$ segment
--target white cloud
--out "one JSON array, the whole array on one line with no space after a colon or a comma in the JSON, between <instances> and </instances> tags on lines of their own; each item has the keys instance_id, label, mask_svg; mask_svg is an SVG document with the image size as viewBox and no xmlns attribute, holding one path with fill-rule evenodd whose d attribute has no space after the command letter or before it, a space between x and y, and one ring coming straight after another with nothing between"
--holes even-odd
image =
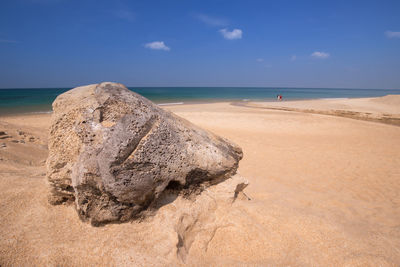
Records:
<instances>
[{"instance_id":1,"label":"white cloud","mask_svg":"<svg viewBox=\"0 0 400 267\"><path fill-rule=\"evenodd\" d=\"M316 51L315 53L314 51L311 55L312 57L321 59L325 59L330 57L330 54L329 53Z\"/></svg>"},{"instance_id":2,"label":"white cloud","mask_svg":"<svg viewBox=\"0 0 400 267\"><path fill-rule=\"evenodd\" d=\"M230 31L226 29L222 29L219 31L223 36L224 38L229 40L240 39L242 38L242 30L238 29L234 29L231 31Z\"/></svg>"},{"instance_id":3,"label":"white cloud","mask_svg":"<svg viewBox=\"0 0 400 267\"><path fill-rule=\"evenodd\" d=\"M256 61L259 62L263 62L265 60L262 58L257 58Z\"/></svg>"},{"instance_id":4,"label":"white cloud","mask_svg":"<svg viewBox=\"0 0 400 267\"><path fill-rule=\"evenodd\" d=\"M400 32L386 31L385 34L387 38L400 38Z\"/></svg>"},{"instance_id":5,"label":"white cloud","mask_svg":"<svg viewBox=\"0 0 400 267\"><path fill-rule=\"evenodd\" d=\"M297 58L297 56L296 55L292 55L290 59L291 61L295 61Z\"/></svg>"},{"instance_id":6,"label":"white cloud","mask_svg":"<svg viewBox=\"0 0 400 267\"><path fill-rule=\"evenodd\" d=\"M227 20L220 18L212 17L204 14L200 14L195 17L204 23L211 26L224 26L228 25L228 24Z\"/></svg>"},{"instance_id":7,"label":"white cloud","mask_svg":"<svg viewBox=\"0 0 400 267\"><path fill-rule=\"evenodd\" d=\"M145 44L145 47L151 49L156 50L160 50L169 51L170 49L169 47L165 45L163 41L156 41L149 43Z\"/></svg>"}]
</instances>

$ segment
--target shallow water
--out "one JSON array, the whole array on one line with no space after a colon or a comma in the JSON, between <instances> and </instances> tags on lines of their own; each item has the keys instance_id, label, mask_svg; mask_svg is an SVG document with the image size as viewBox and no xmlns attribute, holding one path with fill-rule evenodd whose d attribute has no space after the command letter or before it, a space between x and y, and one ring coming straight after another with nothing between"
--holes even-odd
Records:
<instances>
[{"instance_id":1,"label":"shallow water","mask_svg":"<svg viewBox=\"0 0 400 267\"><path fill-rule=\"evenodd\" d=\"M281 88L259 87L140 87L129 87L130 90L134 91L159 104L167 104L172 103L177 104L203 102L238 101L263 100L275 100L277 95L281 94L284 100L307 99L332 98L348 98L371 97L383 96L389 94L400 94L400 89L345 89L323 88ZM0 115L5 114L51 112L51 104L58 95L72 88L22 88L20 89L0 89Z\"/></svg>"}]
</instances>

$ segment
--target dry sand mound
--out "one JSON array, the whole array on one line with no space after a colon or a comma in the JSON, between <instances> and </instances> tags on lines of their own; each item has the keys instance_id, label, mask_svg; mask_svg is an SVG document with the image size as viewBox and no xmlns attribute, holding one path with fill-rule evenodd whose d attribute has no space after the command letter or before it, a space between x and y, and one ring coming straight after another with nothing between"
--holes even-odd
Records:
<instances>
[{"instance_id":1,"label":"dry sand mound","mask_svg":"<svg viewBox=\"0 0 400 267\"><path fill-rule=\"evenodd\" d=\"M382 103L388 105L397 106L395 107L400 108L400 95L387 95L385 96L371 99L371 101L379 103Z\"/></svg>"},{"instance_id":2,"label":"dry sand mound","mask_svg":"<svg viewBox=\"0 0 400 267\"><path fill-rule=\"evenodd\" d=\"M388 95L383 97L350 99L346 98L330 99L320 99L314 100L294 101L272 102L240 102L234 103L234 105L276 110L292 111L308 113L330 115L362 120L371 121L394 125L400 126L400 95Z\"/></svg>"}]
</instances>

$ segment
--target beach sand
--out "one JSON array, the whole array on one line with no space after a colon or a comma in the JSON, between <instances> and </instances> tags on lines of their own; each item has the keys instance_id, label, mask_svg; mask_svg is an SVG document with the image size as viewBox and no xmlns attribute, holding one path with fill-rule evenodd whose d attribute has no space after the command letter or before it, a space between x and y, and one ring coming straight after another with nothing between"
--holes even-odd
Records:
<instances>
[{"instance_id":1,"label":"beach sand","mask_svg":"<svg viewBox=\"0 0 400 267\"><path fill-rule=\"evenodd\" d=\"M224 103L167 106L163 107L196 124L233 141L243 147L244 155L238 171L251 182L244 192L252 199L236 201L227 210L207 211L209 216L225 222L224 226L215 228L205 248L196 245L207 225L201 225L183 261L176 253L177 238L162 217L165 209L174 210L174 201L160 209L157 215L147 221L108 225L97 228L81 222L72 206L50 206L47 201L48 187L46 183L44 163L47 155L47 133L50 122L50 114L0 117L0 129L12 137L0 139L6 146L0 148L0 266L177 266L185 264L191 266L400 266L400 127L382 120L366 121L357 114L352 119L334 113L340 110L371 114L373 118L385 117L398 118L400 103L398 95L383 98L367 99L321 100L271 103L251 102L241 106Z\"/></svg>"},{"instance_id":2,"label":"beach sand","mask_svg":"<svg viewBox=\"0 0 400 267\"><path fill-rule=\"evenodd\" d=\"M235 105L277 110L296 111L308 113L320 114L338 116L352 118L362 120L380 122L400 126L400 95L388 95L383 97L350 99L344 98L295 101L258 102L241 102L235 103Z\"/></svg>"}]
</instances>

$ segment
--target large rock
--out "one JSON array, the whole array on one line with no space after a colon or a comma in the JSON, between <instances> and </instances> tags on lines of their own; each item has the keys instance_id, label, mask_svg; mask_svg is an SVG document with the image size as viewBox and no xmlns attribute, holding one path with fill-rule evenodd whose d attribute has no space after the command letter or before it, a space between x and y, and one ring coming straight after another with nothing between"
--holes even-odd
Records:
<instances>
[{"instance_id":1,"label":"large rock","mask_svg":"<svg viewBox=\"0 0 400 267\"><path fill-rule=\"evenodd\" d=\"M166 190L183 191L187 194L193 193L210 185L223 181L236 173L239 161L243 156L240 148L227 140L210 133L171 113L160 108L145 98L129 90L121 84L113 83L102 83L75 88L57 97L53 104L53 112L49 141L49 156L47 162L47 176L52 189L49 201L53 204L75 201L79 215L84 220L88 220L94 225L110 222L121 222L135 218Z\"/></svg>"}]
</instances>

